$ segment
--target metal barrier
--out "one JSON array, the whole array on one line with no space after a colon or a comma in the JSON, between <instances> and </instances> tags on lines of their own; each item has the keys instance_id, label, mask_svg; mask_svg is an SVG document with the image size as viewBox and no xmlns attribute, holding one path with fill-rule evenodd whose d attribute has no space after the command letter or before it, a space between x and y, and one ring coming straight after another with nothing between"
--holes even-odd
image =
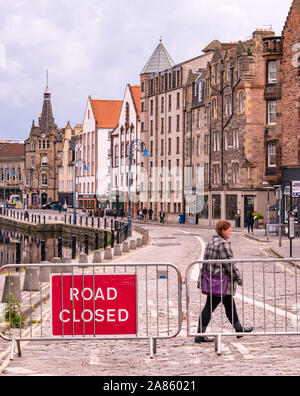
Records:
<instances>
[{"instance_id":1,"label":"metal barrier","mask_svg":"<svg viewBox=\"0 0 300 396\"><path fill-rule=\"evenodd\" d=\"M300 259L273 259L255 259L249 260L197 261L189 265L186 272L187 336L194 337L213 336L215 341L215 351L221 356L221 342L222 336L266 336L289 335L300 335ZM199 276L203 264L209 264L205 268L210 268L210 273L219 272L222 265L230 268L230 276L233 277L233 266L236 265L239 270L243 280L243 286L238 286L234 298L219 297L219 301L213 297L204 295L201 290L202 286L202 280ZM238 329L234 325L235 320L234 313L234 303L242 328ZM245 332L243 325L253 327L253 331L249 333ZM230 295L234 294L233 286L229 286L230 290L226 290ZM213 265L216 265L219 271L212 271ZM211 316L211 320L205 330L205 326ZM214 308L218 302L218 308ZM227 313L225 306L227 304Z\"/></svg>"},{"instance_id":2,"label":"metal barrier","mask_svg":"<svg viewBox=\"0 0 300 396\"><path fill-rule=\"evenodd\" d=\"M58 342L102 340L117 340L128 339L149 340L151 359L156 352L157 340L173 338L180 334L182 322L182 282L181 275L176 266L170 263L159 263L77 264L47 264L7 265L0 269L0 274L7 274L9 285L13 284L12 279L22 284L27 271L35 272L39 271L37 286L30 286L29 291L21 293L19 304L22 312L29 305L28 319L24 328L21 324L21 316L13 326L14 307L11 303L11 290L8 294L9 318L9 324L6 334L0 334L0 338L11 343L11 361L14 356L15 346L17 346L19 356L21 356L21 342L26 341L49 342ZM20 268L23 270L15 274L15 268ZM49 297L51 304L43 304Z\"/></svg>"}]
</instances>

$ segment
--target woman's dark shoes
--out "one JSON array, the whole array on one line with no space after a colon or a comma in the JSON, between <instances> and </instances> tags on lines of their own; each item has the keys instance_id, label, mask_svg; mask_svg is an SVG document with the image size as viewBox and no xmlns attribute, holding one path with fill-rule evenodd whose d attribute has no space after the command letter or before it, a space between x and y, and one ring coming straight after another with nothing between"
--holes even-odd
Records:
<instances>
[{"instance_id":1,"label":"woman's dark shoes","mask_svg":"<svg viewBox=\"0 0 300 396\"><path fill-rule=\"evenodd\" d=\"M214 339L210 338L209 338L206 336L198 336L196 337L195 338L195 343L207 343L214 342Z\"/></svg>"},{"instance_id":2,"label":"woman's dark shoes","mask_svg":"<svg viewBox=\"0 0 300 396\"><path fill-rule=\"evenodd\" d=\"M237 328L236 331L238 333L251 333L253 331L253 327L246 327L244 328L240 327L242 328ZM237 339L239 339L243 338L243 335L239 335L238 334Z\"/></svg>"}]
</instances>

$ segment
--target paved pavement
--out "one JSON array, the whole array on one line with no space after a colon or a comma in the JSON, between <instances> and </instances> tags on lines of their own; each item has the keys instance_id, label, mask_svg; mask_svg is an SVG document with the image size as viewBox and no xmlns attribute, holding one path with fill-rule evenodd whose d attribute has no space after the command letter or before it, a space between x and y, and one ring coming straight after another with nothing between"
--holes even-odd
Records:
<instances>
[{"instance_id":1,"label":"paved pavement","mask_svg":"<svg viewBox=\"0 0 300 396\"><path fill-rule=\"evenodd\" d=\"M84 342L74 341L60 344L49 342L40 343L34 342L22 342L22 358L15 357L14 361L10 362L6 351L7 345L0 341L1 376L69 375L130 376L193 376L210 375L214 376L249 375L281 375L298 376L300 372L300 336L262 336L248 337L238 340L234 337L223 337L222 356L215 355L213 344L194 345L193 338L187 338L187 323L184 319L182 331L176 338L169 340L158 340L157 345L157 354L152 361L149 357L149 342L144 340L94 341L89 340ZM151 236L151 245L141 249L127 256L114 260L121 263L163 261L173 262L184 275L188 265L201 257L204 244L214 232L210 229L201 229L197 226L187 225L170 225L146 224ZM271 236L268 242L263 230L255 230L254 235L248 236L245 229L235 229L232 235L233 249L237 258L263 258L274 257L274 252L282 256L289 257L289 241L283 238L282 247L278 248L278 236ZM44 329L50 328L50 310L49 301L43 304L43 311L49 315L44 318ZM300 257L300 239L294 241L294 253ZM252 306L246 306L246 314L250 313L245 319L250 321ZM185 286L183 284L183 310L186 311ZM258 317L256 326L260 326L263 319ZM39 309L35 313L37 322L39 318ZM245 276L252 276L245 272Z\"/></svg>"}]
</instances>

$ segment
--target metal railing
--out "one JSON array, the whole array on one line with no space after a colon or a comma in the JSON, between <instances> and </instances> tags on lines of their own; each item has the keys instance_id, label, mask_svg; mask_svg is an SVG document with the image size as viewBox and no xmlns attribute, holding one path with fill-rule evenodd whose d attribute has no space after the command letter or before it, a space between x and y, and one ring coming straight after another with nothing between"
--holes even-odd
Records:
<instances>
[{"instance_id":1,"label":"metal railing","mask_svg":"<svg viewBox=\"0 0 300 396\"><path fill-rule=\"evenodd\" d=\"M130 339L135 340L149 340L151 359L156 352L156 344L158 339L167 339L176 337L181 332L182 318L182 286L181 275L176 266L170 263L159 263L77 264L71 264L50 264L6 265L0 269L0 274L6 274L9 285L13 285L13 280L22 285L28 275L39 278L35 283L32 278L26 292L22 291L19 303L19 308L22 313L28 305L26 325L22 326L20 317L13 325L14 308L11 302L13 291L9 290L7 300L9 323L5 334L0 334L1 339L11 343L11 359L13 359L16 345L21 357L21 341L54 342L112 340ZM19 272L15 274L15 268L21 268ZM51 299L47 304L43 304L47 299Z\"/></svg>"},{"instance_id":2,"label":"metal railing","mask_svg":"<svg viewBox=\"0 0 300 396\"><path fill-rule=\"evenodd\" d=\"M214 337L216 353L221 354L221 336L266 336L289 335L300 335L300 259L271 259L254 259L250 260L196 261L189 265L186 272L187 337L199 337L210 336ZM222 274L221 266L230 268L230 273L224 270L232 280L235 265L240 272L243 282L242 287L230 282L225 295L218 297L207 296L202 293L203 278L199 274L203 265L208 274L217 273ZM252 332L245 332L246 326L254 328ZM233 299L229 296L235 295ZM237 323L237 316L240 323ZM236 316L234 315L236 306Z\"/></svg>"}]
</instances>

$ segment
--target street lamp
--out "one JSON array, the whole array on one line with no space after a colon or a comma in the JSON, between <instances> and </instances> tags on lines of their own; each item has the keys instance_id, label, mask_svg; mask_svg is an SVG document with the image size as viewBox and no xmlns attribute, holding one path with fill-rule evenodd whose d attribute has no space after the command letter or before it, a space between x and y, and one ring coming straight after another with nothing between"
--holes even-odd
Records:
<instances>
[{"instance_id":1,"label":"street lamp","mask_svg":"<svg viewBox=\"0 0 300 396\"><path fill-rule=\"evenodd\" d=\"M73 214L73 224L76 225L77 223L77 193L76 188L77 182L76 184L77 178L77 168L80 166L84 166L83 169L85 171L89 170L88 169L83 159L77 159L74 164L74 190L73 205L74 209Z\"/></svg>"},{"instance_id":2,"label":"street lamp","mask_svg":"<svg viewBox=\"0 0 300 396\"><path fill-rule=\"evenodd\" d=\"M132 236L132 232L131 228L132 224L131 217L131 165L132 161L133 149L137 151L143 152L143 157L150 156L150 155L146 148L145 149L145 144L142 140L138 139L134 140L132 140L129 147L129 162L128 183L128 237Z\"/></svg>"}]
</instances>

